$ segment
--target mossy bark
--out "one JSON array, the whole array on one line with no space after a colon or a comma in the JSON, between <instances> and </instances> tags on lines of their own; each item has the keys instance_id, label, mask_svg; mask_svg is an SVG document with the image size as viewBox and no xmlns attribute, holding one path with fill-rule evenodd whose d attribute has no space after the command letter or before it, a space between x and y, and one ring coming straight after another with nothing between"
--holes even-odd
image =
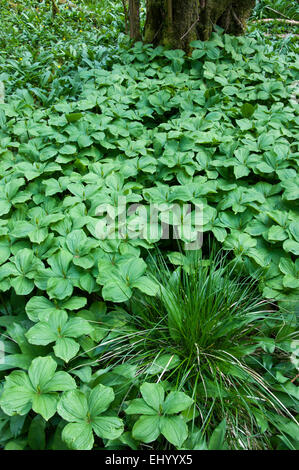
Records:
<instances>
[{"instance_id":1,"label":"mossy bark","mask_svg":"<svg viewBox=\"0 0 299 470\"><path fill-rule=\"evenodd\" d=\"M233 0L235 1L230 1L230 5L222 15L222 16L217 19L217 24L223 28L228 34L241 35L246 31L246 24L255 5L256 0Z\"/></svg>"},{"instance_id":2,"label":"mossy bark","mask_svg":"<svg viewBox=\"0 0 299 470\"><path fill-rule=\"evenodd\" d=\"M144 41L148 43L152 43L156 46L161 44L169 48L178 48L183 49L188 52L190 42L195 39L208 40L213 30L213 25L220 25L227 33L236 35L243 34L246 28L246 22L255 4L255 0L147 0L147 14L144 32Z\"/></svg>"},{"instance_id":3,"label":"mossy bark","mask_svg":"<svg viewBox=\"0 0 299 470\"><path fill-rule=\"evenodd\" d=\"M144 41L156 45L161 44L169 48L178 48L187 49L189 43L197 38L196 29L196 25L199 13L198 8L199 0L187 0L183 2L180 0L147 0L147 14L144 35Z\"/></svg>"}]
</instances>

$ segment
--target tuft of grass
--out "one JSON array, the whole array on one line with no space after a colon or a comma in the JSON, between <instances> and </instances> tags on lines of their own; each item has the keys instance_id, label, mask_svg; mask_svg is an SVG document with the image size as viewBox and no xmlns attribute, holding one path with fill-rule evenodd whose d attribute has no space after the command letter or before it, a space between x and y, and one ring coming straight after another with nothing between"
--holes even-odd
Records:
<instances>
[{"instance_id":1,"label":"tuft of grass","mask_svg":"<svg viewBox=\"0 0 299 470\"><path fill-rule=\"evenodd\" d=\"M128 304L128 327L119 334L115 329L109 337L108 348L101 359L113 363L130 363L139 365L139 374L151 375L154 364L161 363L161 357L169 358L159 372L158 381L171 381L177 389L185 391L195 399L193 414L193 427L199 429L203 436L225 419L227 423L230 448L269 448L268 435L260 432L262 418L268 426L275 425L273 417L277 413L292 420L293 416L276 395L271 383L271 375L263 362L263 347L271 341L271 336L281 328L284 323L281 313L260 296L256 282L251 279L242 278L235 273L235 266L220 252L215 254L212 249L212 255L206 260L199 252L189 254L188 270L178 268L172 272L162 255L152 259L152 275L160 286L160 293L157 297L137 296ZM284 333L284 341L293 334L291 330ZM280 355L279 347L273 355Z\"/></svg>"}]
</instances>

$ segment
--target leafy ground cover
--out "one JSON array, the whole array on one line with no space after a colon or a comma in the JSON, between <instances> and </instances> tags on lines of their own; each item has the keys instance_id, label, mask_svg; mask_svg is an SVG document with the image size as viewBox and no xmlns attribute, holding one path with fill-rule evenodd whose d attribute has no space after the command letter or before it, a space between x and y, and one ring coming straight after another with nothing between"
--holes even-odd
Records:
<instances>
[{"instance_id":1,"label":"leafy ground cover","mask_svg":"<svg viewBox=\"0 0 299 470\"><path fill-rule=\"evenodd\" d=\"M183 51L168 51L137 43L131 50L124 35L120 1L117 8L108 3L81 5L73 10L61 5L61 14L52 19L48 4L28 5L28 11L8 15L4 23L20 30L7 36L0 66L6 89L5 103L0 105L0 329L6 357L0 364L1 387L0 444L7 449L117 448L142 448L145 444L157 449L297 448L298 378L298 342L295 336L299 302L299 245L298 106L296 95L298 60L293 48L279 55L254 36L235 38L216 32L208 43L194 42L192 56L185 57ZM129 203L180 205L190 202L204 207L202 259L194 258L175 241L152 237L101 240L97 235L97 207L102 204L115 206L121 196ZM128 218L133 228L140 218L137 211ZM188 341L183 336L182 321L191 329Z\"/></svg>"},{"instance_id":2,"label":"leafy ground cover","mask_svg":"<svg viewBox=\"0 0 299 470\"><path fill-rule=\"evenodd\" d=\"M11 3L1 0L0 4L1 8L0 15L1 22L0 41L1 52L0 63L0 80L5 80L7 93L29 89L44 105L63 96L75 97L80 89L80 81L77 73L80 68L93 66L98 67L106 66L117 58L120 43L127 42L124 33L124 17L121 2L74 2L72 8L67 2L59 5L60 13L53 17L50 1L37 2L31 1Z\"/></svg>"}]
</instances>

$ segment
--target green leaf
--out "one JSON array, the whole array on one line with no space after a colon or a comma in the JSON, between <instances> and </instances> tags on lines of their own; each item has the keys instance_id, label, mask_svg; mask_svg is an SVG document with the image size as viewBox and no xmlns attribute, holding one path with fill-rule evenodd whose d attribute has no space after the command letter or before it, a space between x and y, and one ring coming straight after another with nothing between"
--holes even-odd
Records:
<instances>
[{"instance_id":1,"label":"green leaf","mask_svg":"<svg viewBox=\"0 0 299 470\"><path fill-rule=\"evenodd\" d=\"M115 397L112 387L107 387L101 384L100 384L93 388L89 395L88 400L89 411L92 417L98 416L108 409L108 408L113 401Z\"/></svg>"},{"instance_id":2,"label":"green leaf","mask_svg":"<svg viewBox=\"0 0 299 470\"><path fill-rule=\"evenodd\" d=\"M10 422L10 430L14 438L20 435L22 431L26 417L25 416L15 415L11 417Z\"/></svg>"},{"instance_id":3,"label":"green leaf","mask_svg":"<svg viewBox=\"0 0 299 470\"><path fill-rule=\"evenodd\" d=\"M130 288L123 280L119 279L115 279L114 281L108 282L105 284L102 290L102 295L104 299L104 300L118 303L127 301L132 295L132 291Z\"/></svg>"},{"instance_id":4,"label":"green leaf","mask_svg":"<svg viewBox=\"0 0 299 470\"><path fill-rule=\"evenodd\" d=\"M164 400L164 396L165 394L164 389L162 385L158 383L143 383L140 388L141 393L143 398L147 404L148 405L159 413L163 404Z\"/></svg>"},{"instance_id":5,"label":"green leaf","mask_svg":"<svg viewBox=\"0 0 299 470\"><path fill-rule=\"evenodd\" d=\"M31 364L28 372L30 380L33 386L37 391L38 387L41 391L45 386L53 377L57 367L57 363L50 357L38 357L33 360Z\"/></svg>"},{"instance_id":6,"label":"green leaf","mask_svg":"<svg viewBox=\"0 0 299 470\"><path fill-rule=\"evenodd\" d=\"M213 432L208 445L209 450L221 450L223 447L226 431L226 420L223 420L217 427Z\"/></svg>"},{"instance_id":7,"label":"green leaf","mask_svg":"<svg viewBox=\"0 0 299 470\"><path fill-rule=\"evenodd\" d=\"M16 294L21 296L26 295L28 295L34 288L34 283L32 280L28 279L24 276L19 276L11 280L11 285L15 290Z\"/></svg>"},{"instance_id":8,"label":"green leaf","mask_svg":"<svg viewBox=\"0 0 299 470\"><path fill-rule=\"evenodd\" d=\"M67 372L63 371L59 371L54 374L54 375L52 379L50 379L49 383L48 381L45 387L45 391L48 393L55 391L67 391L72 390L76 388L76 383L75 381Z\"/></svg>"},{"instance_id":9,"label":"green leaf","mask_svg":"<svg viewBox=\"0 0 299 470\"><path fill-rule=\"evenodd\" d=\"M75 318L70 318L66 323L61 329L61 335L73 338L77 338L83 335L90 334L93 330L93 328L89 322L82 318L79 317Z\"/></svg>"},{"instance_id":10,"label":"green leaf","mask_svg":"<svg viewBox=\"0 0 299 470\"><path fill-rule=\"evenodd\" d=\"M282 270L280 271L286 275L289 275L295 277L297 273L296 274L296 269L295 265L290 258L281 258L279 265L279 269Z\"/></svg>"},{"instance_id":11,"label":"green leaf","mask_svg":"<svg viewBox=\"0 0 299 470\"><path fill-rule=\"evenodd\" d=\"M86 304L87 303L87 299L84 297L78 297L74 296L69 299L63 302L63 308L69 310L77 310L83 308Z\"/></svg>"},{"instance_id":12,"label":"green leaf","mask_svg":"<svg viewBox=\"0 0 299 470\"><path fill-rule=\"evenodd\" d=\"M292 235L297 242L299 242L299 223L294 221L289 226L289 230Z\"/></svg>"},{"instance_id":13,"label":"green leaf","mask_svg":"<svg viewBox=\"0 0 299 470\"><path fill-rule=\"evenodd\" d=\"M88 383L91 381L92 377L92 368L89 366L86 366L82 367L78 368L80 369L74 370L72 372L73 374L79 377L82 382L84 383Z\"/></svg>"},{"instance_id":14,"label":"green leaf","mask_svg":"<svg viewBox=\"0 0 299 470\"><path fill-rule=\"evenodd\" d=\"M91 138L89 136L85 135L80 135L78 138L78 144L80 148L88 147L89 146L93 144L93 142Z\"/></svg>"},{"instance_id":15,"label":"green leaf","mask_svg":"<svg viewBox=\"0 0 299 470\"><path fill-rule=\"evenodd\" d=\"M47 291L49 295L50 298L60 299L64 299L72 295L73 290L73 286L72 282L68 279L56 278L53 277L48 280L47 287Z\"/></svg>"},{"instance_id":16,"label":"green leaf","mask_svg":"<svg viewBox=\"0 0 299 470\"><path fill-rule=\"evenodd\" d=\"M283 245L283 249L288 252L292 253L297 256L299 256L299 243L289 239L285 241L284 241Z\"/></svg>"},{"instance_id":17,"label":"green leaf","mask_svg":"<svg viewBox=\"0 0 299 470\"><path fill-rule=\"evenodd\" d=\"M11 203L7 202L9 201L1 200L0 198L0 216L7 214L10 210L11 206Z\"/></svg>"},{"instance_id":18,"label":"green leaf","mask_svg":"<svg viewBox=\"0 0 299 470\"><path fill-rule=\"evenodd\" d=\"M62 437L70 449L79 450L91 450L93 447L94 441L91 424L86 423L83 422L79 423L70 423L66 425L62 432Z\"/></svg>"},{"instance_id":19,"label":"green leaf","mask_svg":"<svg viewBox=\"0 0 299 470\"><path fill-rule=\"evenodd\" d=\"M57 410L60 416L67 421L72 422L77 422L84 421L88 414L89 409L88 408L88 404L87 399L84 393L78 390L73 390L64 393L61 398L57 406Z\"/></svg>"},{"instance_id":20,"label":"green leaf","mask_svg":"<svg viewBox=\"0 0 299 470\"><path fill-rule=\"evenodd\" d=\"M59 153L63 155L72 155L76 153L77 151L77 150L76 146L68 144L65 145L59 149Z\"/></svg>"},{"instance_id":21,"label":"green leaf","mask_svg":"<svg viewBox=\"0 0 299 470\"><path fill-rule=\"evenodd\" d=\"M164 371L167 371L172 369L179 365L181 361L179 357L177 355L171 354L163 354L155 359L153 363L148 367L147 372L149 374L154 374L152 375L160 374Z\"/></svg>"},{"instance_id":22,"label":"green leaf","mask_svg":"<svg viewBox=\"0 0 299 470\"><path fill-rule=\"evenodd\" d=\"M163 405L163 412L166 414L173 414L178 413L188 408L193 404L194 400L189 397L184 393L183 392L173 391L175 392L170 392L168 396L167 396Z\"/></svg>"},{"instance_id":23,"label":"green leaf","mask_svg":"<svg viewBox=\"0 0 299 470\"><path fill-rule=\"evenodd\" d=\"M70 338L65 337L61 337L56 340L56 343L53 349L54 349L55 355L56 356L62 359L66 362L69 362L69 360L76 356L80 348L79 344L74 340Z\"/></svg>"},{"instance_id":24,"label":"green leaf","mask_svg":"<svg viewBox=\"0 0 299 470\"><path fill-rule=\"evenodd\" d=\"M27 340L28 338L29 343L39 345L47 345L52 342L56 341L58 334L54 332L53 331L49 325L45 323L39 322L30 329L26 334Z\"/></svg>"},{"instance_id":25,"label":"green leaf","mask_svg":"<svg viewBox=\"0 0 299 470\"><path fill-rule=\"evenodd\" d=\"M28 444L32 450L44 450L46 445L46 441L45 428L46 423L44 419L40 416L35 416L31 422L28 433Z\"/></svg>"},{"instance_id":26,"label":"green leaf","mask_svg":"<svg viewBox=\"0 0 299 470\"><path fill-rule=\"evenodd\" d=\"M155 296L159 291L159 286L156 282L145 276L141 276L139 279L132 284L132 287L138 288L138 289L146 294L151 296Z\"/></svg>"},{"instance_id":27,"label":"green leaf","mask_svg":"<svg viewBox=\"0 0 299 470\"><path fill-rule=\"evenodd\" d=\"M131 259L120 264L120 272L124 279L126 279L129 283L133 283L135 282L142 277L146 269L146 264L143 259L137 258L135 259Z\"/></svg>"},{"instance_id":28,"label":"green leaf","mask_svg":"<svg viewBox=\"0 0 299 470\"><path fill-rule=\"evenodd\" d=\"M70 114L66 114L65 116L68 122L72 123L77 121L84 115L81 113L68 113Z\"/></svg>"},{"instance_id":29,"label":"green leaf","mask_svg":"<svg viewBox=\"0 0 299 470\"><path fill-rule=\"evenodd\" d=\"M26 414L31 408L31 402L35 392L29 379L25 372L21 371L13 371L6 379L4 386L3 392L0 399L0 404L3 411L10 416L14 414L15 412L22 415Z\"/></svg>"},{"instance_id":30,"label":"green leaf","mask_svg":"<svg viewBox=\"0 0 299 470\"><path fill-rule=\"evenodd\" d=\"M10 244L8 239L7 238L3 238L1 239L0 240L0 264L2 264L9 258L10 254Z\"/></svg>"},{"instance_id":31,"label":"green leaf","mask_svg":"<svg viewBox=\"0 0 299 470\"><path fill-rule=\"evenodd\" d=\"M273 241L282 241L286 239L287 238L287 234L283 228L275 225L271 227L268 232L268 240Z\"/></svg>"},{"instance_id":32,"label":"green leaf","mask_svg":"<svg viewBox=\"0 0 299 470\"><path fill-rule=\"evenodd\" d=\"M126 413L131 415L132 414L153 415L157 415L157 411L148 405L146 403L142 398L138 398L132 400L129 405L126 409L125 411Z\"/></svg>"},{"instance_id":33,"label":"green leaf","mask_svg":"<svg viewBox=\"0 0 299 470\"><path fill-rule=\"evenodd\" d=\"M49 395L51 394L35 394L32 401L32 409L37 413L41 415L46 421L50 419L56 412L57 405L58 399L58 394L54 395L55 394Z\"/></svg>"},{"instance_id":34,"label":"green leaf","mask_svg":"<svg viewBox=\"0 0 299 470\"><path fill-rule=\"evenodd\" d=\"M10 441L5 445L4 450L11 450L15 451L20 450L24 450L27 445L27 439L18 439L14 441Z\"/></svg>"},{"instance_id":35,"label":"green leaf","mask_svg":"<svg viewBox=\"0 0 299 470\"><path fill-rule=\"evenodd\" d=\"M104 439L116 439L123 433L124 427L122 420L118 418L109 416L101 416L99 417L93 418L92 423L92 427L95 433L100 437Z\"/></svg>"}]
</instances>

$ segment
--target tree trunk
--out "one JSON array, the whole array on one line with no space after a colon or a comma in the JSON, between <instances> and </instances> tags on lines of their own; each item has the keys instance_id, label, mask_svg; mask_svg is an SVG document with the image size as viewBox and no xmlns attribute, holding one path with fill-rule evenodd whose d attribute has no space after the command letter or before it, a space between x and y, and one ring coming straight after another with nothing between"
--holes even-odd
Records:
<instances>
[{"instance_id":1,"label":"tree trunk","mask_svg":"<svg viewBox=\"0 0 299 470\"><path fill-rule=\"evenodd\" d=\"M129 15L130 33L130 37L133 41L137 41L141 40L140 18L140 0L129 0Z\"/></svg>"},{"instance_id":2,"label":"tree trunk","mask_svg":"<svg viewBox=\"0 0 299 470\"><path fill-rule=\"evenodd\" d=\"M125 19L125 33L128 34L128 26L129 22L128 17L129 19L128 13L128 9L127 0L122 0L123 7Z\"/></svg>"},{"instance_id":3,"label":"tree trunk","mask_svg":"<svg viewBox=\"0 0 299 470\"><path fill-rule=\"evenodd\" d=\"M243 34L246 28L246 22L255 4L255 0L147 0L147 14L144 32L144 41L148 43L152 43L156 46L161 44L168 48L176 48L183 49L188 52L190 42L195 39L208 40L213 30L214 25L221 26L227 33L238 35Z\"/></svg>"},{"instance_id":4,"label":"tree trunk","mask_svg":"<svg viewBox=\"0 0 299 470\"><path fill-rule=\"evenodd\" d=\"M52 17L57 16L55 15L59 13L59 9L55 1L56 0L51 0L52 6L52 16L54 16Z\"/></svg>"}]
</instances>

